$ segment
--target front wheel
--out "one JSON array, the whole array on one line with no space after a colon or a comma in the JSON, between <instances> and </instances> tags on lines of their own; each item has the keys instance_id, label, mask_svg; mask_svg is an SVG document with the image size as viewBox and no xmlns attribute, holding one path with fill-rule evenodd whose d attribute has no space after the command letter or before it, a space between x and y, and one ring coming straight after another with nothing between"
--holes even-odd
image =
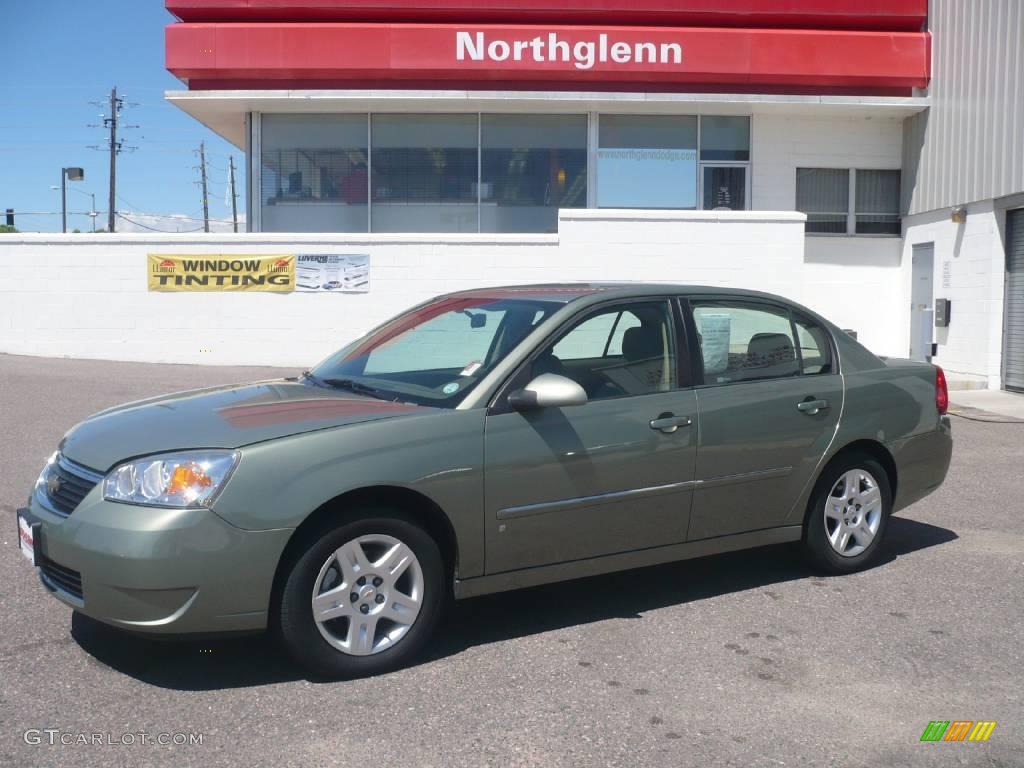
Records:
<instances>
[{"instance_id":1,"label":"front wheel","mask_svg":"<svg viewBox=\"0 0 1024 768\"><path fill-rule=\"evenodd\" d=\"M850 573L869 567L877 558L892 507L892 495L886 470L875 460L865 455L847 455L831 462L822 473L811 499L805 525L803 544L805 553L813 565L826 572L836 574Z\"/></svg>"},{"instance_id":2,"label":"front wheel","mask_svg":"<svg viewBox=\"0 0 1024 768\"><path fill-rule=\"evenodd\" d=\"M291 563L281 595L279 621L282 639L293 658L317 674L333 677L351 678L387 672L410 661L427 642L438 620L445 592L443 561L436 542L418 525L399 516L371 516L323 529L310 536L306 550Z\"/></svg>"}]
</instances>

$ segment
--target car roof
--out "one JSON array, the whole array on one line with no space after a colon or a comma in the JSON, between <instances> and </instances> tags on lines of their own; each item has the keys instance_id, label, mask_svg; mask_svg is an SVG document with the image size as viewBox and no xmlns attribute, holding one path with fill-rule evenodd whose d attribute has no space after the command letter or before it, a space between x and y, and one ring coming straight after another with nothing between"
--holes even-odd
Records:
<instances>
[{"instance_id":1,"label":"car roof","mask_svg":"<svg viewBox=\"0 0 1024 768\"><path fill-rule=\"evenodd\" d=\"M772 294L752 290L702 285L636 282L590 282L568 283L533 284L471 289L448 295L468 298L491 299L517 299L560 303L565 304L586 297L600 296L604 298L626 298L650 295L681 294L712 294L724 296L780 300L792 304L792 300Z\"/></svg>"}]
</instances>

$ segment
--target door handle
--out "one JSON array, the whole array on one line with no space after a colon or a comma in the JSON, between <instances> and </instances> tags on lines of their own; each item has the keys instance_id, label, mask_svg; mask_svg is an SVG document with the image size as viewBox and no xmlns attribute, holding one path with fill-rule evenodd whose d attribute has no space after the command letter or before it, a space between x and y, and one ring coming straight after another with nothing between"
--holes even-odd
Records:
<instances>
[{"instance_id":1,"label":"door handle","mask_svg":"<svg viewBox=\"0 0 1024 768\"><path fill-rule=\"evenodd\" d=\"M805 400L797 404L797 409L809 415L815 415L821 411L826 410L830 407L827 400L819 399L811 399L809 400Z\"/></svg>"},{"instance_id":2,"label":"door handle","mask_svg":"<svg viewBox=\"0 0 1024 768\"><path fill-rule=\"evenodd\" d=\"M671 413L664 413L649 422L650 428L669 434L674 432L680 427L690 426L692 423L691 417L677 416Z\"/></svg>"}]
</instances>

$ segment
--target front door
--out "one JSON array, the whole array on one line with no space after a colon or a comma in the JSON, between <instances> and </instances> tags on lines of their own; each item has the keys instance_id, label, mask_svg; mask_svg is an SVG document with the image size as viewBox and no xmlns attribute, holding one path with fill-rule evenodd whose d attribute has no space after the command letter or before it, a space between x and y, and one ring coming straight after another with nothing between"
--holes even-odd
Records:
<instances>
[{"instance_id":1,"label":"front door","mask_svg":"<svg viewBox=\"0 0 1024 768\"><path fill-rule=\"evenodd\" d=\"M715 164L703 163L701 167L701 191L704 210L748 210L748 167L744 164Z\"/></svg>"},{"instance_id":2,"label":"front door","mask_svg":"<svg viewBox=\"0 0 1024 768\"><path fill-rule=\"evenodd\" d=\"M779 526L783 524L833 438L843 403L843 381L834 369L834 358L828 333L812 321L790 313L787 308L766 303L694 300L691 305L694 324L701 346L705 382L697 388L700 423L696 484L688 537L690 541Z\"/></svg>"},{"instance_id":3,"label":"front door","mask_svg":"<svg viewBox=\"0 0 1024 768\"><path fill-rule=\"evenodd\" d=\"M646 301L609 305L589 312L532 359L512 384L521 387L537 374L554 373L573 379L588 392L586 405L511 413L499 402L486 420L485 443L486 571L492 573L570 561L684 541L691 500L697 428L696 399L693 390L680 388L675 326L668 300Z\"/></svg>"}]
</instances>

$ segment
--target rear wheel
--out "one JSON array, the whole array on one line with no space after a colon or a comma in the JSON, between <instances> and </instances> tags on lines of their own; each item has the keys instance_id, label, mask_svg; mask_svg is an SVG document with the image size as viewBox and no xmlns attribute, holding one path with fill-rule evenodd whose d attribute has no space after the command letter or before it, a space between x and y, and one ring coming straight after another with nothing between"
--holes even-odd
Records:
<instances>
[{"instance_id":1,"label":"rear wheel","mask_svg":"<svg viewBox=\"0 0 1024 768\"><path fill-rule=\"evenodd\" d=\"M307 548L292 561L281 593L279 625L283 641L294 659L316 673L332 677L357 677L385 672L407 663L423 648L435 628L445 594L443 561L436 542L419 526L396 513L379 511L333 528L325 527L309 537Z\"/></svg>"},{"instance_id":2,"label":"rear wheel","mask_svg":"<svg viewBox=\"0 0 1024 768\"><path fill-rule=\"evenodd\" d=\"M804 530L804 551L813 565L829 573L840 574L853 572L869 567L876 560L892 507L892 498L888 477L883 467L870 456L859 454L851 454L834 459L822 473L811 499Z\"/></svg>"}]
</instances>

